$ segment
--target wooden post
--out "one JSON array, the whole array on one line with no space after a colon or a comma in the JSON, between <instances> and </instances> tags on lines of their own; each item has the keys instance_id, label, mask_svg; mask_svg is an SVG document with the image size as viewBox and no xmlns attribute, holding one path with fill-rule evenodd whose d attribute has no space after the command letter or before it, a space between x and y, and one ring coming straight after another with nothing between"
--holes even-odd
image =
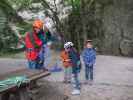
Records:
<instances>
[{"instance_id":1,"label":"wooden post","mask_svg":"<svg viewBox=\"0 0 133 100\"><path fill-rule=\"evenodd\" d=\"M26 88L25 88L23 90L22 88L19 92L20 98L20 100L32 100L32 96L31 98Z\"/></svg>"},{"instance_id":2,"label":"wooden post","mask_svg":"<svg viewBox=\"0 0 133 100\"><path fill-rule=\"evenodd\" d=\"M10 95L9 94L7 91L6 93L2 93L0 97L0 100L9 100Z\"/></svg>"}]
</instances>

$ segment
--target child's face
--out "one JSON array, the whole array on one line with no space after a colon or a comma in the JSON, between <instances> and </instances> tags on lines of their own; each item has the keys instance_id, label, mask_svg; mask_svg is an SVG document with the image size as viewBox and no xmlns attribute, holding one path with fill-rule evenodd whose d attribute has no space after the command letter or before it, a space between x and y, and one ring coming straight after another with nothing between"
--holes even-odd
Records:
<instances>
[{"instance_id":1,"label":"child's face","mask_svg":"<svg viewBox=\"0 0 133 100\"><path fill-rule=\"evenodd\" d=\"M86 48L92 48L92 45L89 41L86 45Z\"/></svg>"},{"instance_id":2,"label":"child's face","mask_svg":"<svg viewBox=\"0 0 133 100\"><path fill-rule=\"evenodd\" d=\"M65 50L67 53L69 51L66 47Z\"/></svg>"},{"instance_id":3,"label":"child's face","mask_svg":"<svg viewBox=\"0 0 133 100\"><path fill-rule=\"evenodd\" d=\"M65 51L68 52L70 51L70 48L65 48Z\"/></svg>"}]
</instances>

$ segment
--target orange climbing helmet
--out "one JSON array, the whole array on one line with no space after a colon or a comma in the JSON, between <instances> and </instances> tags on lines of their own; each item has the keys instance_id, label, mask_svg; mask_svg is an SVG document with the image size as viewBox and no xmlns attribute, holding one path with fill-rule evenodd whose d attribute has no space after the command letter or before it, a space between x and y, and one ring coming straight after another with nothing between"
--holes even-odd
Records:
<instances>
[{"instance_id":1,"label":"orange climbing helmet","mask_svg":"<svg viewBox=\"0 0 133 100\"><path fill-rule=\"evenodd\" d=\"M43 27L43 22L40 20L38 19L34 21L33 24L33 29L34 27L37 28L42 29Z\"/></svg>"}]
</instances>

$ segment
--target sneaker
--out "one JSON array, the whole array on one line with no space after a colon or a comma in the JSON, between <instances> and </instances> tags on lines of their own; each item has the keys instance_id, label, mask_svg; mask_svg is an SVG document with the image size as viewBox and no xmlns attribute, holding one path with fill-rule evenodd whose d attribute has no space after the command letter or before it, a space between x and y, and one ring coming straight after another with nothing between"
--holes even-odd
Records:
<instances>
[{"instance_id":1,"label":"sneaker","mask_svg":"<svg viewBox=\"0 0 133 100\"><path fill-rule=\"evenodd\" d=\"M71 94L74 95L80 95L80 90L74 89L76 90L73 90Z\"/></svg>"}]
</instances>

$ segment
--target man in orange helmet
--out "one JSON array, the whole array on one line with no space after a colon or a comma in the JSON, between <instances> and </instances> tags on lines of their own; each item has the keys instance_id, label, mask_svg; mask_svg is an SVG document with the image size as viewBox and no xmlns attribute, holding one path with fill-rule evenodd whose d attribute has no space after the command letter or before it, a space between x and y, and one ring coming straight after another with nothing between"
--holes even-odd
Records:
<instances>
[{"instance_id":1,"label":"man in orange helmet","mask_svg":"<svg viewBox=\"0 0 133 100\"><path fill-rule=\"evenodd\" d=\"M28 65L30 69L39 69L43 67L43 61L40 60L39 56L39 52L42 50L43 42L38 36L38 33L39 35L41 31L42 33L43 26L43 22L40 20L38 19L34 21L33 24L33 31L31 32L27 32L26 35L25 39L26 53L26 57L28 61Z\"/></svg>"}]
</instances>

